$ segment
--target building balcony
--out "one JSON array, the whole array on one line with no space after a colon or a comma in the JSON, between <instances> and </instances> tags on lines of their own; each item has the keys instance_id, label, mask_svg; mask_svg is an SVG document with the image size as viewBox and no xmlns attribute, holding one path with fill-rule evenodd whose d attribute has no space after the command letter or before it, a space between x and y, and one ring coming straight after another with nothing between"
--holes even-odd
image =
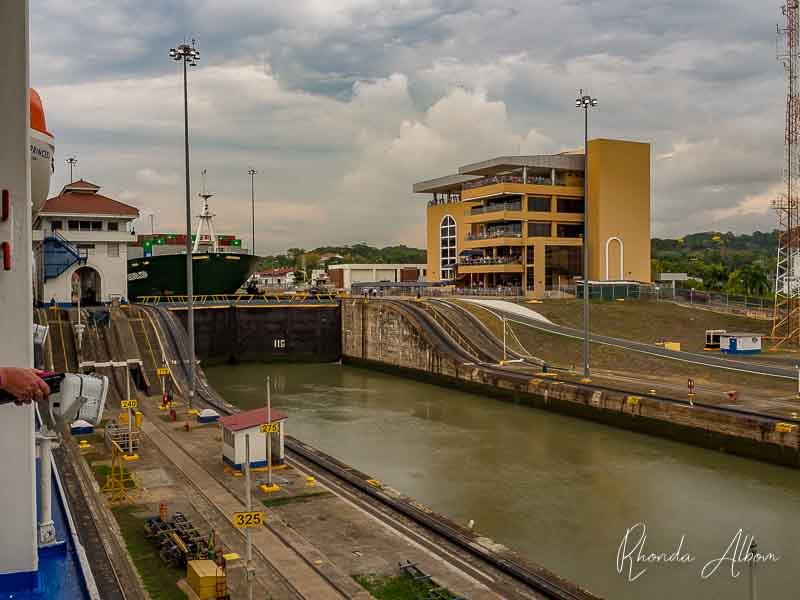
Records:
<instances>
[{"instance_id":1,"label":"building balcony","mask_svg":"<svg viewBox=\"0 0 800 600\"><path fill-rule=\"evenodd\" d=\"M480 215L488 213L512 211L522 211L522 202L506 202L504 203L500 203L483 206L476 206L471 209L469 215L471 216L476 215Z\"/></svg>"},{"instance_id":2,"label":"building balcony","mask_svg":"<svg viewBox=\"0 0 800 600\"><path fill-rule=\"evenodd\" d=\"M475 249L488 247L511 246L517 247L522 245L522 231L497 231L483 232L472 234L466 234L463 247L467 249Z\"/></svg>"},{"instance_id":3,"label":"building balcony","mask_svg":"<svg viewBox=\"0 0 800 600\"><path fill-rule=\"evenodd\" d=\"M480 257L460 256L458 262L458 269L459 273L511 273L522 272L523 268L522 260L522 256L484 257Z\"/></svg>"},{"instance_id":4,"label":"building balcony","mask_svg":"<svg viewBox=\"0 0 800 600\"><path fill-rule=\"evenodd\" d=\"M524 269L521 258L515 257L510 259L506 257L504 258L495 258L460 260L457 269L460 274L479 273L522 273Z\"/></svg>"},{"instance_id":5,"label":"building balcony","mask_svg":"<svg viewBox=\"0 0 800 600\"><path fill-rule=\"evenodd\" d=\"M487 210L471 212L466 214L464 220L466 224L486 223L508 221L523 221L523 216L522 205L519 203L510 203L508 204L496 205L496 207L475 207L478 208L486 208Z\"/></svg>"},{"instance_id":6,"label":"building balcony","mask_svg":"<svg viewBox=\"0 0 800 600\"><path fill-rule=\"evenodd\" d=\"M526 182L521 175L496 175L486 177L476 180L467 182L463 184L463 190L467 190L486 186L499 183L533 184L540 185L554 185L549 177L539 176L528 176Z\"/></svg>"},{"instance_id":7,"label":"building balcony","mask_svg":"<svg viewBox=\"0 0 800 600\"><path fill-rule=\"evenodd\" d=\"M487 177L463 184L461 197L463 201L477 200L484 198L505 195L554 195L570 197L583 197L583 184L577 185L567 185L558 181L552 183L549 178L538 178L528 177L527 183L523 183L523 177L512 175L500 175Z\"/></svg>"}]
</instances>

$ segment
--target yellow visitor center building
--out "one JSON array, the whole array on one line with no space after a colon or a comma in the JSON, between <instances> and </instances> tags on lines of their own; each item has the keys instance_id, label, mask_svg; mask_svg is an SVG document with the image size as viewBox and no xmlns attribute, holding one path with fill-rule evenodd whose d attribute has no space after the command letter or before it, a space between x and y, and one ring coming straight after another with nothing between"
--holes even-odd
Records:
<instances>
[{"instance_id":1,"label":"yellow visitor center building","mask_svg":"<svg viewBox=\"0 0 800 600\"><path fill-rule=\"evenodd\" d=\"M467 287L519 286L528 295L542 297L549 291L569 285L582 276L582 249L585 210L584 193L585 156L582 151L548 155L499 157L460 167L458 173L414 184L413 192L433 195L427 207L427 277L429 281L452 281ZM646 143L603 139L589 140L589 217L588 221L589 279L593 281L629 281L650 282L650 145Z\"/></svg>"}]
</instances>

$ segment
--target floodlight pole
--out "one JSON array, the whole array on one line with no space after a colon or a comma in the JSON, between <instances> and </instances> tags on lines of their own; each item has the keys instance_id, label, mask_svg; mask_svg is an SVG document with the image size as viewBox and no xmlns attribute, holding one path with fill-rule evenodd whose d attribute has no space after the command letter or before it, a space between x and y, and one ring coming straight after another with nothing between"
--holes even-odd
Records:
<instances>
[{"instance_id":1,"label":"floodlight pole","mask_svg":"<svg viewBox=\"0 0 800 600\"><path fill-rule=\"evenodd\" d=\"M196 382L196 365L193 304L193 256L191 234L192 229L191 224L190 178L189 161L188 103L187 72L187 65L196 66L196 62L199 58L199 52L196 48L193 40L191 45L184 43L170 50L169 54L172 59L183 63L184 120L185 172L186 235L186 274L187 296L187 330L189 341L189 378L188 407L192 409L195 394Z\"/></svg>"},{"instance_id":2,"label":"floodlight pole","mask_svg":"<svg viewBox=\"0 0 800 600\"><path fill-rule=\"evenodd\" d=\"M272 437L271 426L272 422L271 415L271 379L268 375L266 382L267 412L267 462L268 486L271 490L273 484L272 479L272 446L271 441Z\"/></svg>"},{"instance_id":3,"label":"floodlight pole","mask_svg":"<svg viewBox=\"0 0 800 600\"><path fill-rule=\"evenodd\" d=\"M254 199L254 177L258 172L253 168L248 169L248 173L251 177L251 207L252 229L252 255L256 255L255 246L255 222Z\"/></svg>"},{"instance_id":4,"label":"floodlight pole","mask_svg":"<svg viewBox=\"0 0 800 600\"><path fill-rule=\"evenodd\" d=\"M69 183L73 183L74 179L73 178L73 167L78 163L78 159L74 156L70 156L72 157L68 157L65 161L68 166L69 166L70 174L70 178Z\"/></svg>"},{"instance_id":5,"label":"floodlight pole","mask_svg":"<svg viewBox=\"0 0 800 600\"><path fill-rule=\"evenodd\" d=\"M251 528L247 526L246 533L246 562L248 593L248 599L253 600L254 596L252 562L252 539ZM247 511L252 513L251 487L250 470L250 435L245 433L245 490Z\"/></svg>"},{"instance_id":6,"label":"floodlight pole","mask_svg":"<svg viewBox=\"0 0 800 600\"><path fill-rule=\"evenodd\" d=\"M589 279L589 247L588 242L589 220L589 177L588 142L588 109L597 105L597 100L589 95L584 95L582 88L576 101L576 107L584 109L584 221L583 244L583 338L583 360L584 364L583 377L587 381L591 378L590 365L589 320L590 316L589 303L590 286Z\"/></svg>"}]
</instances>

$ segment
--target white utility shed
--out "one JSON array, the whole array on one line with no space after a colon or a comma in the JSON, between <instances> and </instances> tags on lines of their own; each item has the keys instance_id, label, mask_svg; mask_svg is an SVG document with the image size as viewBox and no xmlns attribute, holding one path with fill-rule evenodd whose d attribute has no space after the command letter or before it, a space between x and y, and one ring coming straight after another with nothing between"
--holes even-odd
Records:
<instances>
[{"instance_id":1,"label":"white utility shed","mask_svg":"<svg viewBox=\"0 0 800 600\"><path fill-rule=\"evenodd\" d=\"M223 430L222 443L222 456L225 463L238 470L242 469L246 461L245 439L249 434L250 442L250 468L267 467L267 435L271 435L272 455L272 465L283 464L285 459L284 448L284 425L287 415L275 409L271 409L271 422L277 425L279 431L268 434L260 432L261 425L268 423L266 408L260 408L225 417L219 420Z\"/></svg>"},{"instance_id":2,"label":"white utility shed","mask_svg":"<svg viewBox=\"0 0 800 600\"><path fill-rule=\"evenodd\" d=\"M761 352L762 348L762 334L758 333L750 333L733 332L720 334L720 350L722 353L735 354L756 354Z\"/></svg>"}]
</instances>

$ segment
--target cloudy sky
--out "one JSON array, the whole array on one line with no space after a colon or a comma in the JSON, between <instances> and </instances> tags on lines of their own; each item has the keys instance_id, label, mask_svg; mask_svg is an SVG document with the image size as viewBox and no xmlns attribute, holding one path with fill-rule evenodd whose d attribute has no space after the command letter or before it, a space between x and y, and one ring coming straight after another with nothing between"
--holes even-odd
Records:
<instances>
[{"instance_id":1,"label":"cloudy sky","mask_svg":"<svg viewBox=\"0 0 800 600\"><path fill-rule=\"evenodd\" d=\"M423 244L425 198L410 193L412 182L451 173L458 165L502 154L552 152L581 146L583 117L573 106L578 87L587 88L601 103L591 116L591 136L650 141L653 146L653 235L666 236L711 229L743 232L774 227L775 219L768 203L780 187L784 114L783 68L775 59L775 28L781 4L731 0L525 0L223 0L31 0L31 81L43 97L49 128L56 136L56 170L51 189L55 193L67 179L64 157L78 155L77 174L102 186L105 193L155 215L156 230L177 231L183 220L183 129L180 66L167 58L169 47L195 36L203 60L189 74L193 196L199 189L201 168L207 169L219 231L239 233L250 244L250 166L256 169L257 251L263 253L330 243Z\"/></svg>"}]
</instances>

